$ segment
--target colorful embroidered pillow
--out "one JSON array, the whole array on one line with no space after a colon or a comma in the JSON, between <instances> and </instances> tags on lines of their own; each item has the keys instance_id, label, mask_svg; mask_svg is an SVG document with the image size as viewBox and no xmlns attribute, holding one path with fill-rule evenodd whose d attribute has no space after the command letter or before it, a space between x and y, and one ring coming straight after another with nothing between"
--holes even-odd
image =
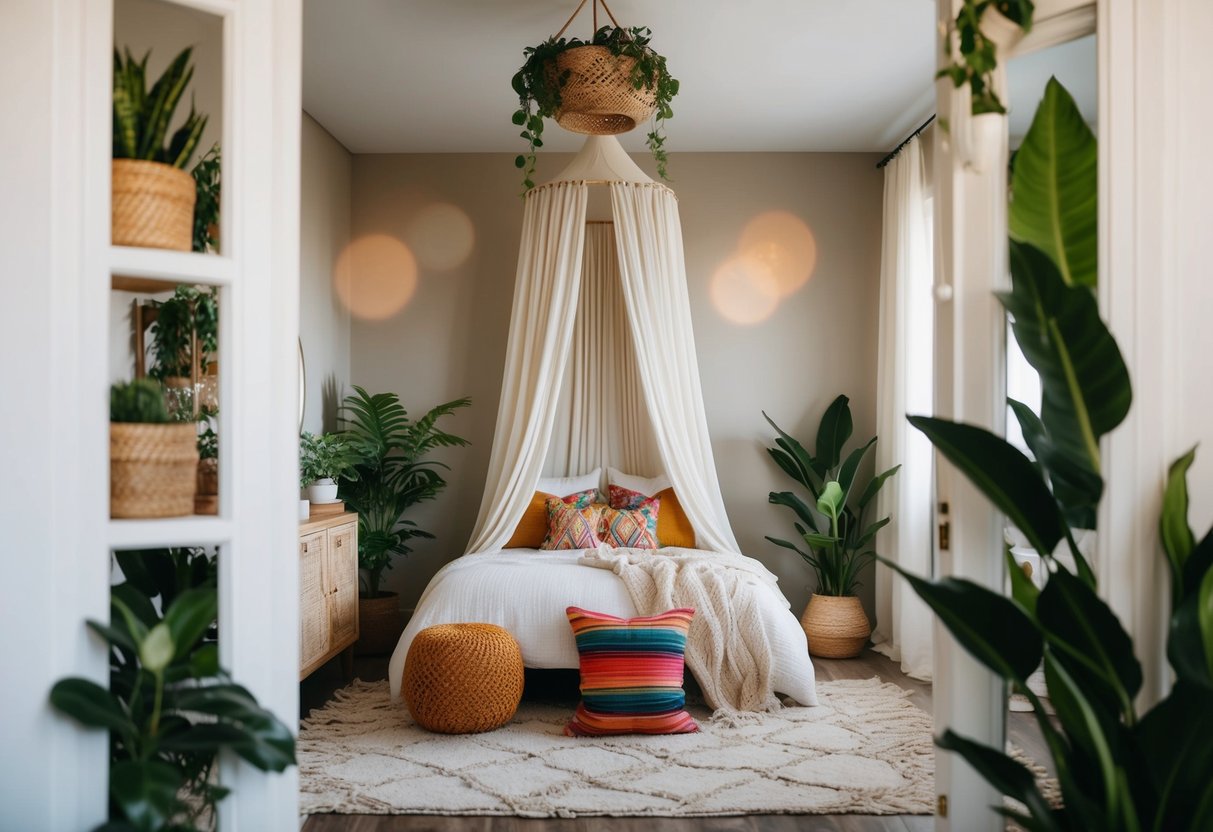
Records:
<instances>
[{"instance_id":1,"label":"colorful embroidered pillow","mask_svg":"<svg viewBox=\"0 0 1213 832\"><path fill-rule=\"evenodd\" d=\"M539 548L545 550L596 549L600 544L599 530L604 506L598 503L580 507L557 498L549 498L546 503L548 518L548 532Z\"/></svg>"},{"instance_id":2,"label":"colorful embroidered pillow","mask_svg":"<svg viewBox=\"0 0 1213 832\"><path fill-rule=\"evenodd\" d=\"M698 731L698 725L686 711L683 684L685 645L694 610L689 608L674 609L657 616L625 619L569 606L566 611L579 652L582 700L564 732L567 736L597 736L619 734L672 734Z\"/></svg>"},{"instance_id":3,"label":"colorful embroidered pillow","mask_svg":"<svg viewBox=\"0 0 1213 832\"><path fill-rule=\"evenodd\" d=\"M618 509L605 506L602 517L601 538L608 546L642 549L658 549L658 533L660 499L653 498L642 501L635 508Z\"/></svg>"},{"instance_id":4,"label":"colorful embroidered pillow","mask_svg":"<svg viewBox=\"0 0 1213 832\"><path fill-rule=\"evenodd\" d=\"M681 505L673 488L666 488L651 496L612 483L608 487L609 504L612 508L621 509L635 508L650 499L660 499L662 510L658 513L656 534L658 545L662 547L668 546L686 548L696 548L696 540L694 530Z\"/></svg>"},{"instance_id":5,"label":"colorful embroidered pillow","mask_svg":"<svg viewBox=\"0 0 1213 832\"><path fill-rule=\"evenodd\" d=\"M588 490L573 493L560 497L554 494L536 491L509 541L504 548L524 548L537 549L541 547L548 530L548 515L546 503L550 499L559 499L578 508L583 508L592 504L597 493L596 487Z\"/></svg>"}]
</instances>

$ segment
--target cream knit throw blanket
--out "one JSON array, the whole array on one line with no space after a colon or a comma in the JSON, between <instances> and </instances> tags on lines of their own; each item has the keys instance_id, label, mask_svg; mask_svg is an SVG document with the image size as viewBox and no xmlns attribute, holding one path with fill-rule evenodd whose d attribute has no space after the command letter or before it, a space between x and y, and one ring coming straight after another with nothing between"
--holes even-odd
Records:
<instances>
[{"instance_id":1,"label":"cream knit throw blanket","mask_svg":"<svg viewBox=\"0 0 1213 832\"><path fill-rule=\"evenodd\" d=\"M674 608L687 607L695 609L686 647L686 660L717 718L735 721L741 712L778 710L782 705L773 691L771 649L759 606L760 584L776 585L774 576L758 561L741 555L669 547L659 550L603 549L583 555L580 564L611 570L622 580L640 616L657 615Z\"/></svg>"}]
</instances>

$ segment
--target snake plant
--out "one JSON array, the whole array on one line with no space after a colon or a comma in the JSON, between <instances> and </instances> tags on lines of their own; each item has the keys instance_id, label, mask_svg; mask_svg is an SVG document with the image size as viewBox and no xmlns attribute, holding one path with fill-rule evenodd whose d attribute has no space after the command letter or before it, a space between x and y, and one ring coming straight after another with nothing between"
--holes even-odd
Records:
<instances>
[{"instance_id":1,"label":"snake plant","mask_svg":"<svg viewBox=\"0 0 1213 832\"><path fill-rule=\"evenodd\" d=\"M113 74L113 158L157 161L185 170L207 123L207 115L197 113L192 101L189 115L179 129L174 132L166 144L165 139L176 108L195 71L190 63L192 48L187 47L169 65L148 92L146 84L146 69L150 52L137 62L127 48L120 54L115 48Z\"/></svg>"}]
</instances>

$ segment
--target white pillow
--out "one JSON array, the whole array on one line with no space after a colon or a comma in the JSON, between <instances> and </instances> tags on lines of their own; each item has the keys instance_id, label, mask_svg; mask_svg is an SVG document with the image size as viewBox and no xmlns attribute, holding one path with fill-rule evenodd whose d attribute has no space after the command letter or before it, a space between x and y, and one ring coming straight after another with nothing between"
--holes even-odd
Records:
<instances>
[{"instance_id":1,"label":"white pillow","mask_svg":"<svg viewBox=\"0 0 1213 832\"><path fill-rule=\"evenodd\" d=\"M538 491L562 497L589 490L598 491L601 478L601 468L596 468L592 472L576 477L552 478L541 478L536 487Z\"/></svg>"},{"instance_id":2,"label":"white pillow","mask_svg":"<svg viewBox=\"0 0 1213 832\"><path fill-rule=\"evenodd\" d=\"M653 478L647 478L623 473L612 467L608 467L608 483L651 497L661 491L671 487L669 479L663 474Z\"/></svg>"}]
</instances>

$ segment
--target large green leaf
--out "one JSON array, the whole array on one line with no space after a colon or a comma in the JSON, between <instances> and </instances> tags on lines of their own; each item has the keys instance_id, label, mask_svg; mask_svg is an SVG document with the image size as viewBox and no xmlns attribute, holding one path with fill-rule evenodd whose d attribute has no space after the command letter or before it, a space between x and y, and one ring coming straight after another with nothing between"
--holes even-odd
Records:
<instances>
[{"instance_id":1,"label":"large green leaf","mask_svg":"<svg viewBox=\"0 0 1213 832\"><path fill-rule=\"evenodd\" d=\"M234 751L249 762L263 770L281 771L294 763L294 739L288 728L271 713L260 706L247 690L236 684L217 684L176 691L173 698L173 707L181 712L209 714L217 718L219 722L244 731L244 739L230 745Z\"/></svg>"},{"instance_id":2,"label":"large green leaf","mask_svg":"<svg viewBox=\"0 0 1213 832\"><path fill-rule=\"evenodd\" d=\"M1050 555L1064 535L1059 506L1037 470L1024 454L999 437L979 427L930 417L909 416L910 423L923 432L937 449L954 465L1024 533L1033 547L1044 556Z\"/></svg>"},{"instance_id":3,"label":"large green leaf","mask_svg":"<svg viewBox=\"0 0 1213 832\"><path fill-rule=\"evenodd\" d=\"M1171 617L1167 643L1167 656L1179 679L1213 691L1213 656L1208 639L1213 640L1213 630L1206 631L1206 627L1213 627L1213 593L1213 569L1206 573L1197 591L1187 594L1173 612Z\"/></svg>"},{"instance_id":4,"label":"large green leaf","mask_svg":"<svg viewBox=\"0 0 1213 832\"><path fill-rule=\"evenodd\" d=\"M1051 807L1038 788L1033 774L1027 767L1002 752L959 735L949 729L936 739L936 745L959 754L988 782L1003 794L1021 802L1028 808L1032 823L1028 830L1046 832L1058 832L1062 829L1053 817Z\"/></svg>"},{"instance_id":5,"label":"large green leaf","mask_svg":"<svg viewBox=\"0 0 1213 832\"><path fill-rule=\"evenodd\" d=\"M879 492L886 481L897 473L902 465L898 464L874 477L869 481L857 503L858 508L862 511Z\"/></svg>"},{"instance_id":6,"label":"large green leaf","mask_svg":"<svg viewBox=\"0 0 1213 832\"><path fill-rule=\"evenodd\" d=\"M1209 707L1210 691L1181 681L1173 687L1168 696L1148 713L1132 730L1143 760L1140 769L1151 780L1157 799L1154 820L1145 828L1157 830L1200 830L1213 828L1213 777L1208 776L1213 769L1213 708Z\"/></svg>"},{"instance_id":7,"label":"large green leaf","mask_svg":"<svg viewBox=\"0 0 1213 832\"><path fill-rule=\"evenodd\" d=\"M822 472L812 457L799 441L781 429L764 411L764 417L778 435L777 443L778 449L768 449L771 455L785 472L795 480L805 486L816 499L818 492L813 478L815 474L819 479Z\"/></svg>"},{"instance_id":8,"label":"large green leaf","mask_svg":"<svg viewBox=\"0 0 1213 832\"><path fill-rule=\"evenodd\" d=\"M1132 641L1113 612L1089 585L1063 568L1050 576L1037 601L1036 616L1059 660L1078 681L1088 698L1113 715L1119 714L1128 719L1132 718L1133 701L1142 686L1142 667L1134 655Z\"/></svg>"},{"instance_id":9,"label":"large green leaf","mask_svg":"<svg viewBox=\"0 0 1213 832\"><path fill-rule=\"evenodd\" d=\"M110 798L131 824L142 832L160 832L180 808L178 792L182 785L181 775L174 766L158 760L126 760L113 763L110 768Z\"/></svg>"},{"instance_id":10,"label":"large green leaf","mask_svg":"<svg viewBox=\"0 0 1213 832\"><path fill-rule=\"evenodd\" d=\"M1071 528L1092 529L1096 528L1096 512L1103 490L1103 479L1084 463L1084 459L1066 454L1056 446L1042 421L1026 404L1012 399L1007 400L1020 425L1025 441L1048 476L1053 493L1062 507L1067 523Z\"/></svg>"},{"instance_id":11,"label":"large green leaf","mask_svg":"<svg viewBox=\"0 0 1213 832\"><path fill-rule=\"evenodd\" d=\"M132 727L130 720L115 696L107 689L88 679L73 677L58 681L51 689L50 700L54 707L75 719L84 725L129 734Z\"/></svg>"},{"instance_id":12,"label":"large green leaf","mask_svg":"<svg viewBox=\"0 0 1213 832\"><path fill-rule=\"evenodd\" d=\"M982 664L1005 679L1025 684L1027 678L1040 663L1043 649L1042 637L1031 620L1020 607L1005 597L971 581L950 577L931 582L909 573L885 558L878 559L903 576L961 645Z\"/></svg>"},{"instance_id":13,"label":"large green leaf","mask_svg":"<svg viewBox=\"0 0 1213 832\"><path fill-rule=\"evenodd\" d=\"M1206 575L1213 569L1213 528L1206 535L1191 551L1184 566L1183 575L1183 596L1197 592Z\"/></svg>"},{"instance_id":14,"label":"large green leaf","mask_svg":"<svg viewBox=\"0 0 1213 832\"><path fill-rule=\"evenodd\" d=\"M842 505L847 505L857 471L868 450L876 443L877 439L873 437L868 443L861 447L855 449L849 454L839 470L838 482L843 492Z\"/></svg>"},{"instance_id":15,"label":"large green leaf","mask_svg":"<svg viewBox=\"0 0 1213 832\"><path fill-rule=\"evenodd\" d=\"M769 492L769 503L786 506L794 511L801 522L815 531L820 531L817 519L808 505L802 499L792 492Z\"/></svg>"},{"instance_id":16,"label":"large green leaf","mask_svg":"<svg viewBox=\"0 0 1213 832\"><path fill-rule=\"evenodd\" d=\"M1194 461L1196 448L1195 447L1173 462L1169 469L1164 493L1162 510L1159 521L1161 543L1172 573L1173 604L1178 605L1184 593L1184 567L1196 544L1194 535L1188 523L1189 497L1187 487L1187 473Z\"/></svg>"},{"instance_id":17,"label":"large green leaf","mask_svg":"<svg viewBox=\"0 0 1213 832\"><path fill-rule=\"evenodd\" d=\"M1012 195L1008 221L1011 238L1031 244L1047 254L1057 266L1062 279L1069 285L1094 287L1097 279L1097 142L1068 92L1054 77L1048 83L1031 125L1016 155L1011 187Z\"/></svg>"},{"instance_id":18,"label":"large green leaf","mask_svg":"<svg viewBox=\"0 0 1213 832\"><path fill-rule=\"evenodd\" d=\"M1101 470L1098 438L1118 426L1128 412L1132 396L1129 376L1117 344L1100 317L1094 294L1087 287L1066 285L1049 257L1031 245L1010 243L1012 291L997 295L1013 317L1014 334L1027 360L1038 371L1042 386L1041 418L1058 450L1098 474Z\"/></svg>"},{"instance_id":19,"label":"large green leaf","mask_svg":"<svg viewBox=\"0 0 1213 832\"><path fill-rule=\"evenodd\" d=\"M165 623L171 633L174 646L174 658L178 659L186 657L215 621L218 613L218 594L214 588L198 588L188 590L180 594L172 603L165 616Z\"/></svg>"},{"instance_id":20,"label":"large green leaf","mask_svg":"<svg viewBox=\"0 0 1213 832\"><path fill-rule=\"evenodd\" d=\"M840 394L827 408L821 420L816 441L816 461L825 470L832 470L839 464L843 447L851 435L853 428L852 416L849 407L849 398Z\"/></svg>"}]
</instances>

